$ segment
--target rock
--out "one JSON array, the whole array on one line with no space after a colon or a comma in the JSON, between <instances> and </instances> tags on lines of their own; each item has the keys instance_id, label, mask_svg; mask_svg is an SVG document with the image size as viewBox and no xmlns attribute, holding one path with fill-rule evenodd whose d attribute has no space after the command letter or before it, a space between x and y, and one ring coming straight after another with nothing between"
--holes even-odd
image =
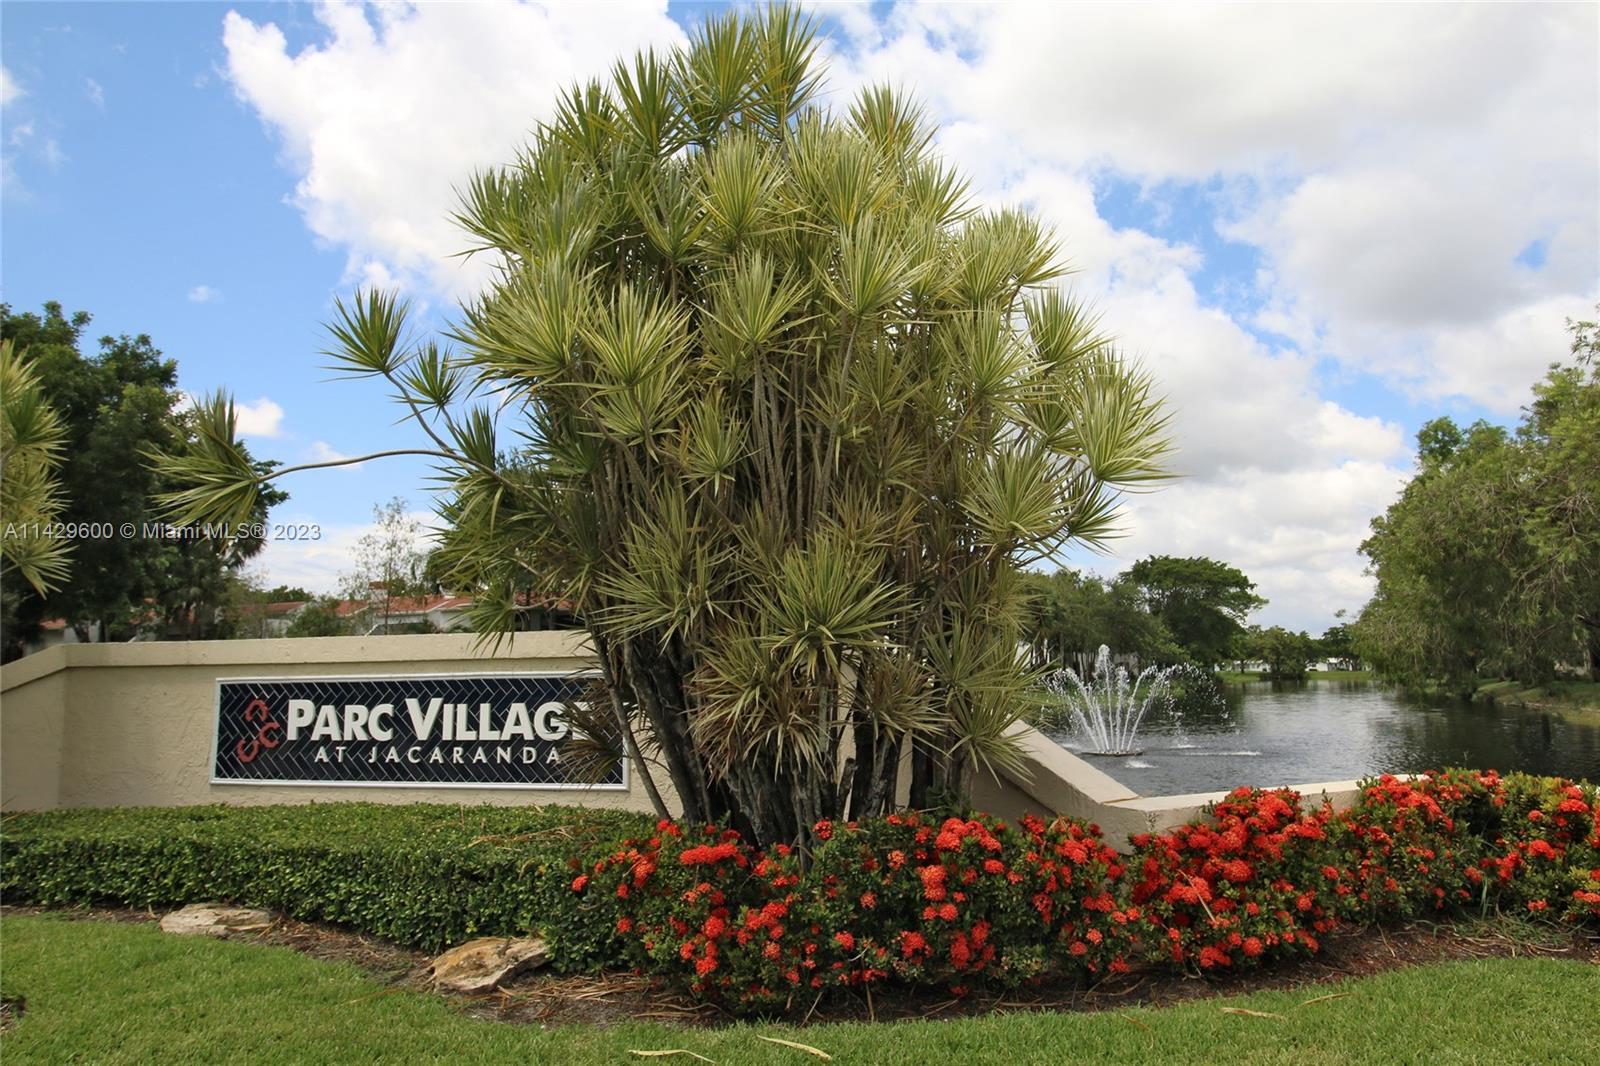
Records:
<instances>
[{"instance_id":1,"label":"rock","mask_svg":"<svg viewBox=\"0 0 1600 1066\"><path fill-rule=\"evenodd\" d=\"M549 959L544 939L533 937L514 938L488 937L471 940L447 951L432 961L431 970L436 988L463 993L478 993L490 991L516 975L543 965Z\"/></svg>"},{"instance_id":2,"label":"rock","mask_svg":"<svg viewBox=\"0 0 1600 1066\"><path fill-rule=\"evenodd\" d=\"M270 927L275 920L269 911L212 903L199 903L186 906L163 917L159 927L165 932L181 935L204 935L224 937L230 934L260 932Z\"/></svg>"}]
</instances>

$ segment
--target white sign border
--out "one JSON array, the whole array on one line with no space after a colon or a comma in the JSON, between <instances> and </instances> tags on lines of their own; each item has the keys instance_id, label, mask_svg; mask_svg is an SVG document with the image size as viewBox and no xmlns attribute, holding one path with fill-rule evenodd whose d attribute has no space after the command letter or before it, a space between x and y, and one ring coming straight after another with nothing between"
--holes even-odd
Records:
<instances>
[{"instance_id":1,"label":"white sign border","mask_svg":"<svg viewBox=\"0 0 1600 1066\"><path fill-rule=\"evenodd\" d=\"M632 790L631 761L626 755L622 759L622 784L559 783L555 784L447 782L325 781L218 778L216 772L220 741L221 689L224 683L287 683L301 681L339 682L344 681L409 681L454 680L466 678L497 678L578 680L603 676L598 669L574 671L480 671L400 675L391 673L286 675L215 678L215 693L212 718L213 732L209 768L209 785L218 786L317 787L385 789L458 789L528 791L562 790L571 791L627 792Z\"/></svg>"}]
</instances>

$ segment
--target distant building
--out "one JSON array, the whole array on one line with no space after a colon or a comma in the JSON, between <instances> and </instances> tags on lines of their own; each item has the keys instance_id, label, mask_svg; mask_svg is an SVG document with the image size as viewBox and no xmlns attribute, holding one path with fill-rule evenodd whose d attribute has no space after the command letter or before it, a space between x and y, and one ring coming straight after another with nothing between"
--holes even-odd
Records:
<instances>
[{"instance_id":1,"label":"distant building","mask_svg":"<svg viewBox=\"0 0 1600 1066\"><path fill-rule=\"evenodd\" d=\"M444 592L433 595L414 597L389 597L380 582L372 582L367 599L341 599L334 602L335 613L348 627L350 634L361 635L388 632L461 632L471 628L466 613L474 602L473 597ZM544 630L580 628L568 604L554 602L530 603L524 607L523 629ZM313 601L292 601L261 605L256 609L264 613L263 626L267 637L285 636L295 617Z\"/></svg>"}]
</instances>

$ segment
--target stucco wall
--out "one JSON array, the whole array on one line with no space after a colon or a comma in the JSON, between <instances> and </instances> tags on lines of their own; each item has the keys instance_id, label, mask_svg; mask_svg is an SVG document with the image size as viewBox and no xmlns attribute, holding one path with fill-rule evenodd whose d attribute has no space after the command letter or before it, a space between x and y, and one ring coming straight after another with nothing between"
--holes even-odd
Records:
<instances>
[{"instance_id":1,"label":"stucco wall","mask_svg":"<svg viewBox=\"0 0 1600 1066\"><path fill-rule=\"evenodd\" d=\"M0 668L0 802L5 810L98 806L181 805L221 802L245 804L345 801L527 804L568 803L650 810L649 798L633 774L626 791L576 788L481 789L210 784L217 679L244 676L335 676L529 671L576 672L594 668L581 633L522 633L493 653L476 647L474 637L460 634L79 645L61 645Z\"/></svg>"},{"instance_id":2,"label":"stucco wall","mask_svg":"<svg viewBox=\"0 0 1600 1066\"><path fill-rule=\"evenodd\" d=\"M520 804L573 803L650 811L652 806L636 774L630 774L628 790L527 788L218 785L210 783L216 681L230 677L392 675L532 671L570 673L593 669L593 661L579 632L521 633L492 654L476 646L474 637L462 634L55 646L0 669L0 807L7 811L61 807L369 801ZM1145 798L1026 725L1013 729L1024 756L1021 772L1003 778L981 775L974 788L974 806L1012 819L1026 812L1069 814L1098 824L1116 847L1134 833L1163 830L1193 819L1225 793ZM1310 803L1325 796L1346 807L1356 796L1356 783L1345 781L1295 786ZM903 753L897 800L908 802L909 750ZM670 808L678 807L664 773L655 777Z\"/></svg>"}]
</instances>

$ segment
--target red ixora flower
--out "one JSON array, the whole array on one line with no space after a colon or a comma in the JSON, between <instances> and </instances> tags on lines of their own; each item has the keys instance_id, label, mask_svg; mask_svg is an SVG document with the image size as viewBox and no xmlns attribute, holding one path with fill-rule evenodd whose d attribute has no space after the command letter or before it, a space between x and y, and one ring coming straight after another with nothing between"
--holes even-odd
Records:
<instances>
[{"instance_id":1,"label":"red ixora flower","mask_svg":"<svg viewBox=\"0 0 1600 1066\"><path fill-rule=\"evenodd\" d=\"M680 856L680 862L685 865L693 865L712 864L733 859L738 851L738 845L730 840L714 845L702 845L686 849Z\"/></svg>"},{"instance_id":2,"label":"red ixora flower","mask_svg":"<svg viewBox=\"0 0 1600 1066\"><path fill-rule=\"evenodd\" d=\"M924 951L929 947L925 938L921 933L914 931L908 931L901 934L901 947L903 955L909 958L913 954L920 951Z\"/></svg>"},{"instance_id":3,"label":"red ixora flower","mask_svg":"<svg viewBox=\"0 0 1600 1066\"><path fill-rule=\"evenodd\" d=\"M588 875L580 875L573 880L571 884L572 891L577 892L581 892L586 886L589 880Z\"/></svg>"}]
</instances>

